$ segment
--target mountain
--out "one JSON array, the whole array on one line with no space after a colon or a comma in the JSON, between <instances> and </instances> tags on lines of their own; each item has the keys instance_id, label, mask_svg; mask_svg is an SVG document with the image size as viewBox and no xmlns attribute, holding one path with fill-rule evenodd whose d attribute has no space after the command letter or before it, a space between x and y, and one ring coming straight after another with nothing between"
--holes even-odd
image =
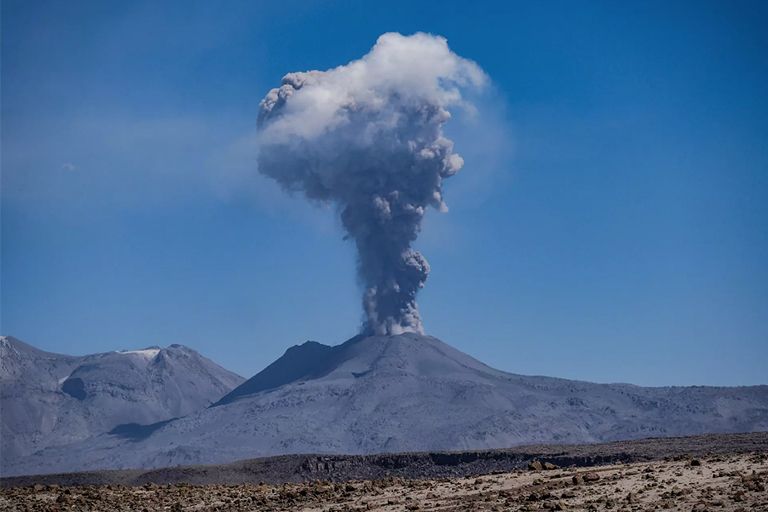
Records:
<instances>
[{"instance_id":1,"label":"mountain","mask_svg":"<svg viewBox=\"0 0 768 512\"><path fill-rule=\"evenodd\" d=\"M689 434L768 431L768 386L737 387L641 387L628 384L599 384L545 377L510 374L489 367L433 337L407 333L398 336L355 338L333 348L312 341L290 349L281 358L210 407L171 421L128 432L106 434L77 445L50 448L5 466L5 475L115 468L152 468L178 465L211 464L269 455L300 453L366 454L380 452L428 451L494 448L537 443L587 443Z\"/></svg>"},{"instance_id":2,"label":"mountain","mask_svg":"<svg viewBox=\"0 0 768 512\"><path fill-rule=\"evenodd\" d=\"M131 424L144 424L166 421L206 407L216 401L243 382L243 378L218 366L195 351L181 345L172 345L168 348L150 347L144 350L111 352L78 357L44 352L9 336L0 337L0 434L3 465L42 449L79 442L107 432L131 430Z\"/></svg>"}]
</instances>

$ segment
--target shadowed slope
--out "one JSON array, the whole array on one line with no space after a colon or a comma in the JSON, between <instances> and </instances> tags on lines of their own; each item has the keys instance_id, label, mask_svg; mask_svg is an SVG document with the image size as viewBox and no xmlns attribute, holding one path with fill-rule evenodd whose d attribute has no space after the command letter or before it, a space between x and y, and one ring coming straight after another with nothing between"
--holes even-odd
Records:
<instances>
[{"instance_id":1,"label":"shadowed slope","mask_svg":"<svg viewBox=\"0 0 768 512\"><path fill-rule=\"evenodd\" d=\"M263 370L242 384L218 401L214 406L227 404L243 396L255 394L263 391L277 388L283 385L303 379L316 378L322 376L325 371L333 368L340 360L349 346L361 340L363 336L356 336L339 346L327 346L314 341L308 341L301 345L297 345L290 348L278 359Z\"/></svg>"}]
</instances>

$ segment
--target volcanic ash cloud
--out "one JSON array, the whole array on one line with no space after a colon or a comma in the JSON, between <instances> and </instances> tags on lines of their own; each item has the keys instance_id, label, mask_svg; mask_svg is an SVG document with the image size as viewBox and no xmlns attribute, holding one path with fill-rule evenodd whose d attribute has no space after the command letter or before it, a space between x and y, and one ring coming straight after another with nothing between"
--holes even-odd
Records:
<instances>
[{"instance_id":1,"label":"volcanic ash cloud","mask_svg":"<svg viewBox=\"0 0 768 512\"><path fill-rule=\"evenodd\" d=\"M418 236L426 207L447 211L441 189L443 180L456 174L463 164L462 158L453 152L453 143L444 136L440 127L450 119L449 106L471 108L462 97L462 89L482 87L487 77L477 64L452 53L444 38L421 33L406 37L396 33L388 33L381 36L370 52L361 59L331 70L292 73L285 76L280 87L270 91L260 104L258 122L259 172L274 179L287 190L301 192L310 200L335 203L340 208L342 224L357 246L359 277L365 288L363 299L366 333L381 335L423 331L415 295L424 285L430 269L426 259L410 245Z\"/></svg>"}]
</instances>

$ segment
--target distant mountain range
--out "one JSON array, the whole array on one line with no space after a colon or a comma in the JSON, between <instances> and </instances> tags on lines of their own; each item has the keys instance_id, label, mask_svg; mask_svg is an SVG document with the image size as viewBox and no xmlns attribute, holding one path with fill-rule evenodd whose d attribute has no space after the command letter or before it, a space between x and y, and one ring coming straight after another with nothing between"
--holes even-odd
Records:
<instances>
[{"instance_id":1,"label":"distant mountain range","mask_svg":"<svg viewBox=\"0 0 768 512\"><path fill-rule=\"evenodd\" d=\"M312 341L291 348L269 367L225 394L210 407L189 405L194 412L167 422L165 417L153 424L139 416L121 415L121 428L105 429L84 441L50 443L35 453L4 459L3 476L96 469L149 468L180 465L220 463L261 456L296 453L361 454L383 452L428 451L496 448L537 443L571 444L707 433L768 431L768 386L734 387L641 387L628 384L599 384L545 377L510 374L490 368L433 337L414 334L382 337L356 337L339 346L327 346ZM66 403L64 416L100 389L119 389L102 381L114 372L67 375L69 379L81 377L86 399L78 399L80 384L71 384L68 391L56 391ZM46 367L38 372L54 374L56 384L67 374L64 361L55 363L55 371ZM204 385L186 388L181 383L176 396L197 396ZM3 448L20 430L7 431L3 412ZM162 351L157 354L119 354L110 357L158 358ZM166 417L184 415L175 410Z\"/></svg>"},{"instance_id":2,"label":"distant mountain range","mask_svg":"<svg viewBox=\"0 0 768 512\"><path fill-rule=\"evenodd\" d=\"M180 345L172 345L167 348L151 347L143 350L113 352L77 357L41 351L10 336L0 337L0 432L3 473L7 464L47 448L70 445L115 430L124 430L132 424L145 424L166 421L205 408L242 383L246 379L220 367L191 349Z\"/></svg>"}]
</instances>

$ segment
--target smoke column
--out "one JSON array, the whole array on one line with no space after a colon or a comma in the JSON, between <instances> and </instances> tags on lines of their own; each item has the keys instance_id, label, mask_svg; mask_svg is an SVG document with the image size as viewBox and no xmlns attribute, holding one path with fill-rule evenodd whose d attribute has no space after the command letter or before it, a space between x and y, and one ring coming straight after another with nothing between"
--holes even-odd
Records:
<instances>
[{"instance_id":1,"label":"smoke column","mask_svg":"<svg viewBox=\"0 0 768 512\"><path fill-rule=\"evenodd\" d=\"M441 127L451 118L447 107L454 105L471 108L462 98L461 89L482 86L487 78L480 66L451 52L444 38L421 33L406 37L396 33L388 33L381 36L370 52L361 59L331 70L292 73L285 76L280 87L270 91L260 104L258 122L259 172L274 179L289 192L302 192L308 199L334 203L340 208L342 224L357 246L359 277L365 288L363 303L366 320L364 333L381 335L423 331L415 295L424 285L430 270L427 260L410 246L420 233L421 221L428 206L447 212L441 191L442 181L456 174L463 164L462 158L453 152L453 143L444 137Z\"/></svg>"}]
</instances>

